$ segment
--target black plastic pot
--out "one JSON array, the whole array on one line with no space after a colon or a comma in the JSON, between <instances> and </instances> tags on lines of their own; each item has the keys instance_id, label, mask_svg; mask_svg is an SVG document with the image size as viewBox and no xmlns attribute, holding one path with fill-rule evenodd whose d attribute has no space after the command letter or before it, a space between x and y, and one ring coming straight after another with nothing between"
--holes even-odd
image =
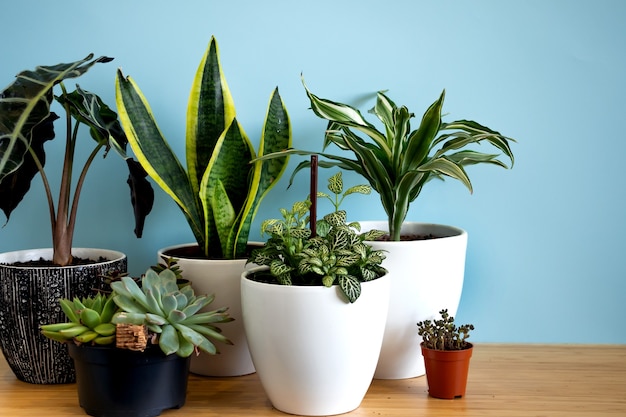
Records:
<instances>
[{"instance_id":1,"label":"black plastic pot","mask_svg":"<svg viewBox=\"0 0 626 417\"><path fill-rule=\"evenodd\" d=\"M151 347L144 352L138 352L110 347L79 346L68 344L69 354L74 360L75 366L79 403L88 415L99 417L150 417L160 415L163 410L182 407L185 403L190 360L176 355L164 355L157 346Z\"/></svg>"}]
</instances>

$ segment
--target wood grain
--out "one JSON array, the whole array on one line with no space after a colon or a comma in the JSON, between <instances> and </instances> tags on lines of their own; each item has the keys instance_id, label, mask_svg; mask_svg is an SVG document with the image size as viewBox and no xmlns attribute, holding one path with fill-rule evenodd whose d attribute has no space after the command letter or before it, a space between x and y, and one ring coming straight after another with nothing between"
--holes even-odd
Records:
<instances>
[{"instance_id":1,"label":"wood grain","mask_svg":"<svg viewBox=\"0 0 626 417\"><path fill-rule=\"evenodd\" d=\"M428 397L426 377L402 380L374 380L366 397L358 409L345 415L350 417L419 416L449 417L454 416L548 416L579 417L626 416L626 345L511 345L477 344L472 359L466 397L453 400L440 400ZM261 386L257 374L232 378L213 378L191 375L186 406L178 410L168 410L161 415L167 417L208 416L286 416L272 407ZM87 415L78 405L75 385L33 385L17 381L3 358L0 358L0 416L7 417L66 417Z\"/></svg>"}]
</instances>

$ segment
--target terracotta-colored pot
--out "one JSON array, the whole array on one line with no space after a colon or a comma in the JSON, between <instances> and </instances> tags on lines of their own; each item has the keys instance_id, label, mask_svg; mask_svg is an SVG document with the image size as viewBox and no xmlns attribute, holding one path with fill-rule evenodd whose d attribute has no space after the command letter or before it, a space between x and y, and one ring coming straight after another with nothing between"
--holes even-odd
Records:
<instances>
[{"instance_id":1,"label":"terracotta-colored pot","mask_svg":"<svg viewBox=\"0 0 626 417\"><path fill-rule=\"evenodd\" d=\"M436 398L447 399L452 399L464 396L466 391L467 380L470 360L473 350L473 345L469 343L469 348L462 350L453 350L447 351L435 350L424 347L423 342L421 347L424 360L429 391L429 395Z\"/></svg>"}]
</instances>

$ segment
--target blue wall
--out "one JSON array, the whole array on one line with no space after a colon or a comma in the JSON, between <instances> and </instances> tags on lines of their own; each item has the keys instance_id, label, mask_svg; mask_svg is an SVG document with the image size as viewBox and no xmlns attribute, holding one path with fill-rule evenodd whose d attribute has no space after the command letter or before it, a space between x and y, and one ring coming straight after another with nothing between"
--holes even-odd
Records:
<instances>
[{"instance_id":1,"label":"blue wall","mask_svg":"<svg viewBox=\"0 0 626 417\"><path fill-rule=\"evenodd\" d=\"M186 102L193 74L212 34L218 38L223 66L236 103L239 117L251 138L258 138L270 92L277 84L293 119L295 146L319 151L324 123L312 114L299 79L302 71L310 88L319 95L345 102L361 102L366 110L374 102L363 100L377 90L388 89L391 97L420 115L445 87L447 94L445 109L451 118L472 118L517 139L515 169L508 171L493 167L469 168L475 191L472 196L458 182L431 183L409 213L408 220L449 223L466 229L470 235L464 292L457 320L476 324L475 341L504 342L626 343L626 333L621 329L626 313L626 265L624 251L626 189L622 171L626 142L621 124L626 114L626 52L626 3L619 1L412 1L306 1L109 1L103 2L34 0L26 2L3 2L0 8L3 24L3 40L0 44L0 84L7 85L18 71L39 65L73 61L92 53L116 57L114 63L97 66L77 82L113 105L115 68L120 67L137 81L150 101L163 132L182 157ZM194 240L175 204L158 189L156 206L148 220L143 240L134 239L124 163L112 153L105 161L98 159L88 178L80 210L75 246L116 248L128 254L132 274L139 274L154 262L157 248ZM48 218L40 180L36 180L30 193L0 233L0 251L50 246ZM293 188L285 191L286 179L265 199L251 237L257 239L260 221L307 194L304 174ZM360 197L346 205L352 219L385 218L376 196ZM48 176L55 182L59 144L49 144ZM360 179L349 174L347 181L355 185Z\"/></svg>"}]
</instances>

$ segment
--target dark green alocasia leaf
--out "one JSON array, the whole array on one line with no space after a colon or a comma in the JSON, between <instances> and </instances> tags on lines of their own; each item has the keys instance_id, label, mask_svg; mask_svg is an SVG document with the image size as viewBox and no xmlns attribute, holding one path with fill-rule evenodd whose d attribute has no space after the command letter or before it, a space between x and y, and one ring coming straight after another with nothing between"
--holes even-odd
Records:
<instances>
[{"instance_id":1,"label":"dark green alocasia leaf","mask_svg":"<svg viewBox=\"0 0 626 417\"><path fill-rule=\"evenodd\" d=\"M79 77L95 64L101 62L109 62L114 58L104 57L93 59L93 54L89 54L85 59L70 63L64 63L51 66L39 66L33 71L29 70L20 72L13 83L8 86L0 95L0 182L7 175L20 167L32 139L32 129L48 118L53 97L52 92L53 87L65 79Z\"/></svg>"},{"instance_id":2,"label":"dark green alocasia leaf","mask_svg":"<svg viewBox=\"0 0 626 417\"><path fill-rule=\"evenodd\" d=\"M37 165L29 152L24 157L23 161L19 169L8 174L0 183L0 209L2 209L8 221L12 212L30 189L31 181L39 172ZM53 124L58 117L55 113L49 113L48 117L34 127L32 131L31 150L36 156L43 167L46 161L44 147L45 142L54 138L55 134Z\"/></svg>"}]
</instances>

